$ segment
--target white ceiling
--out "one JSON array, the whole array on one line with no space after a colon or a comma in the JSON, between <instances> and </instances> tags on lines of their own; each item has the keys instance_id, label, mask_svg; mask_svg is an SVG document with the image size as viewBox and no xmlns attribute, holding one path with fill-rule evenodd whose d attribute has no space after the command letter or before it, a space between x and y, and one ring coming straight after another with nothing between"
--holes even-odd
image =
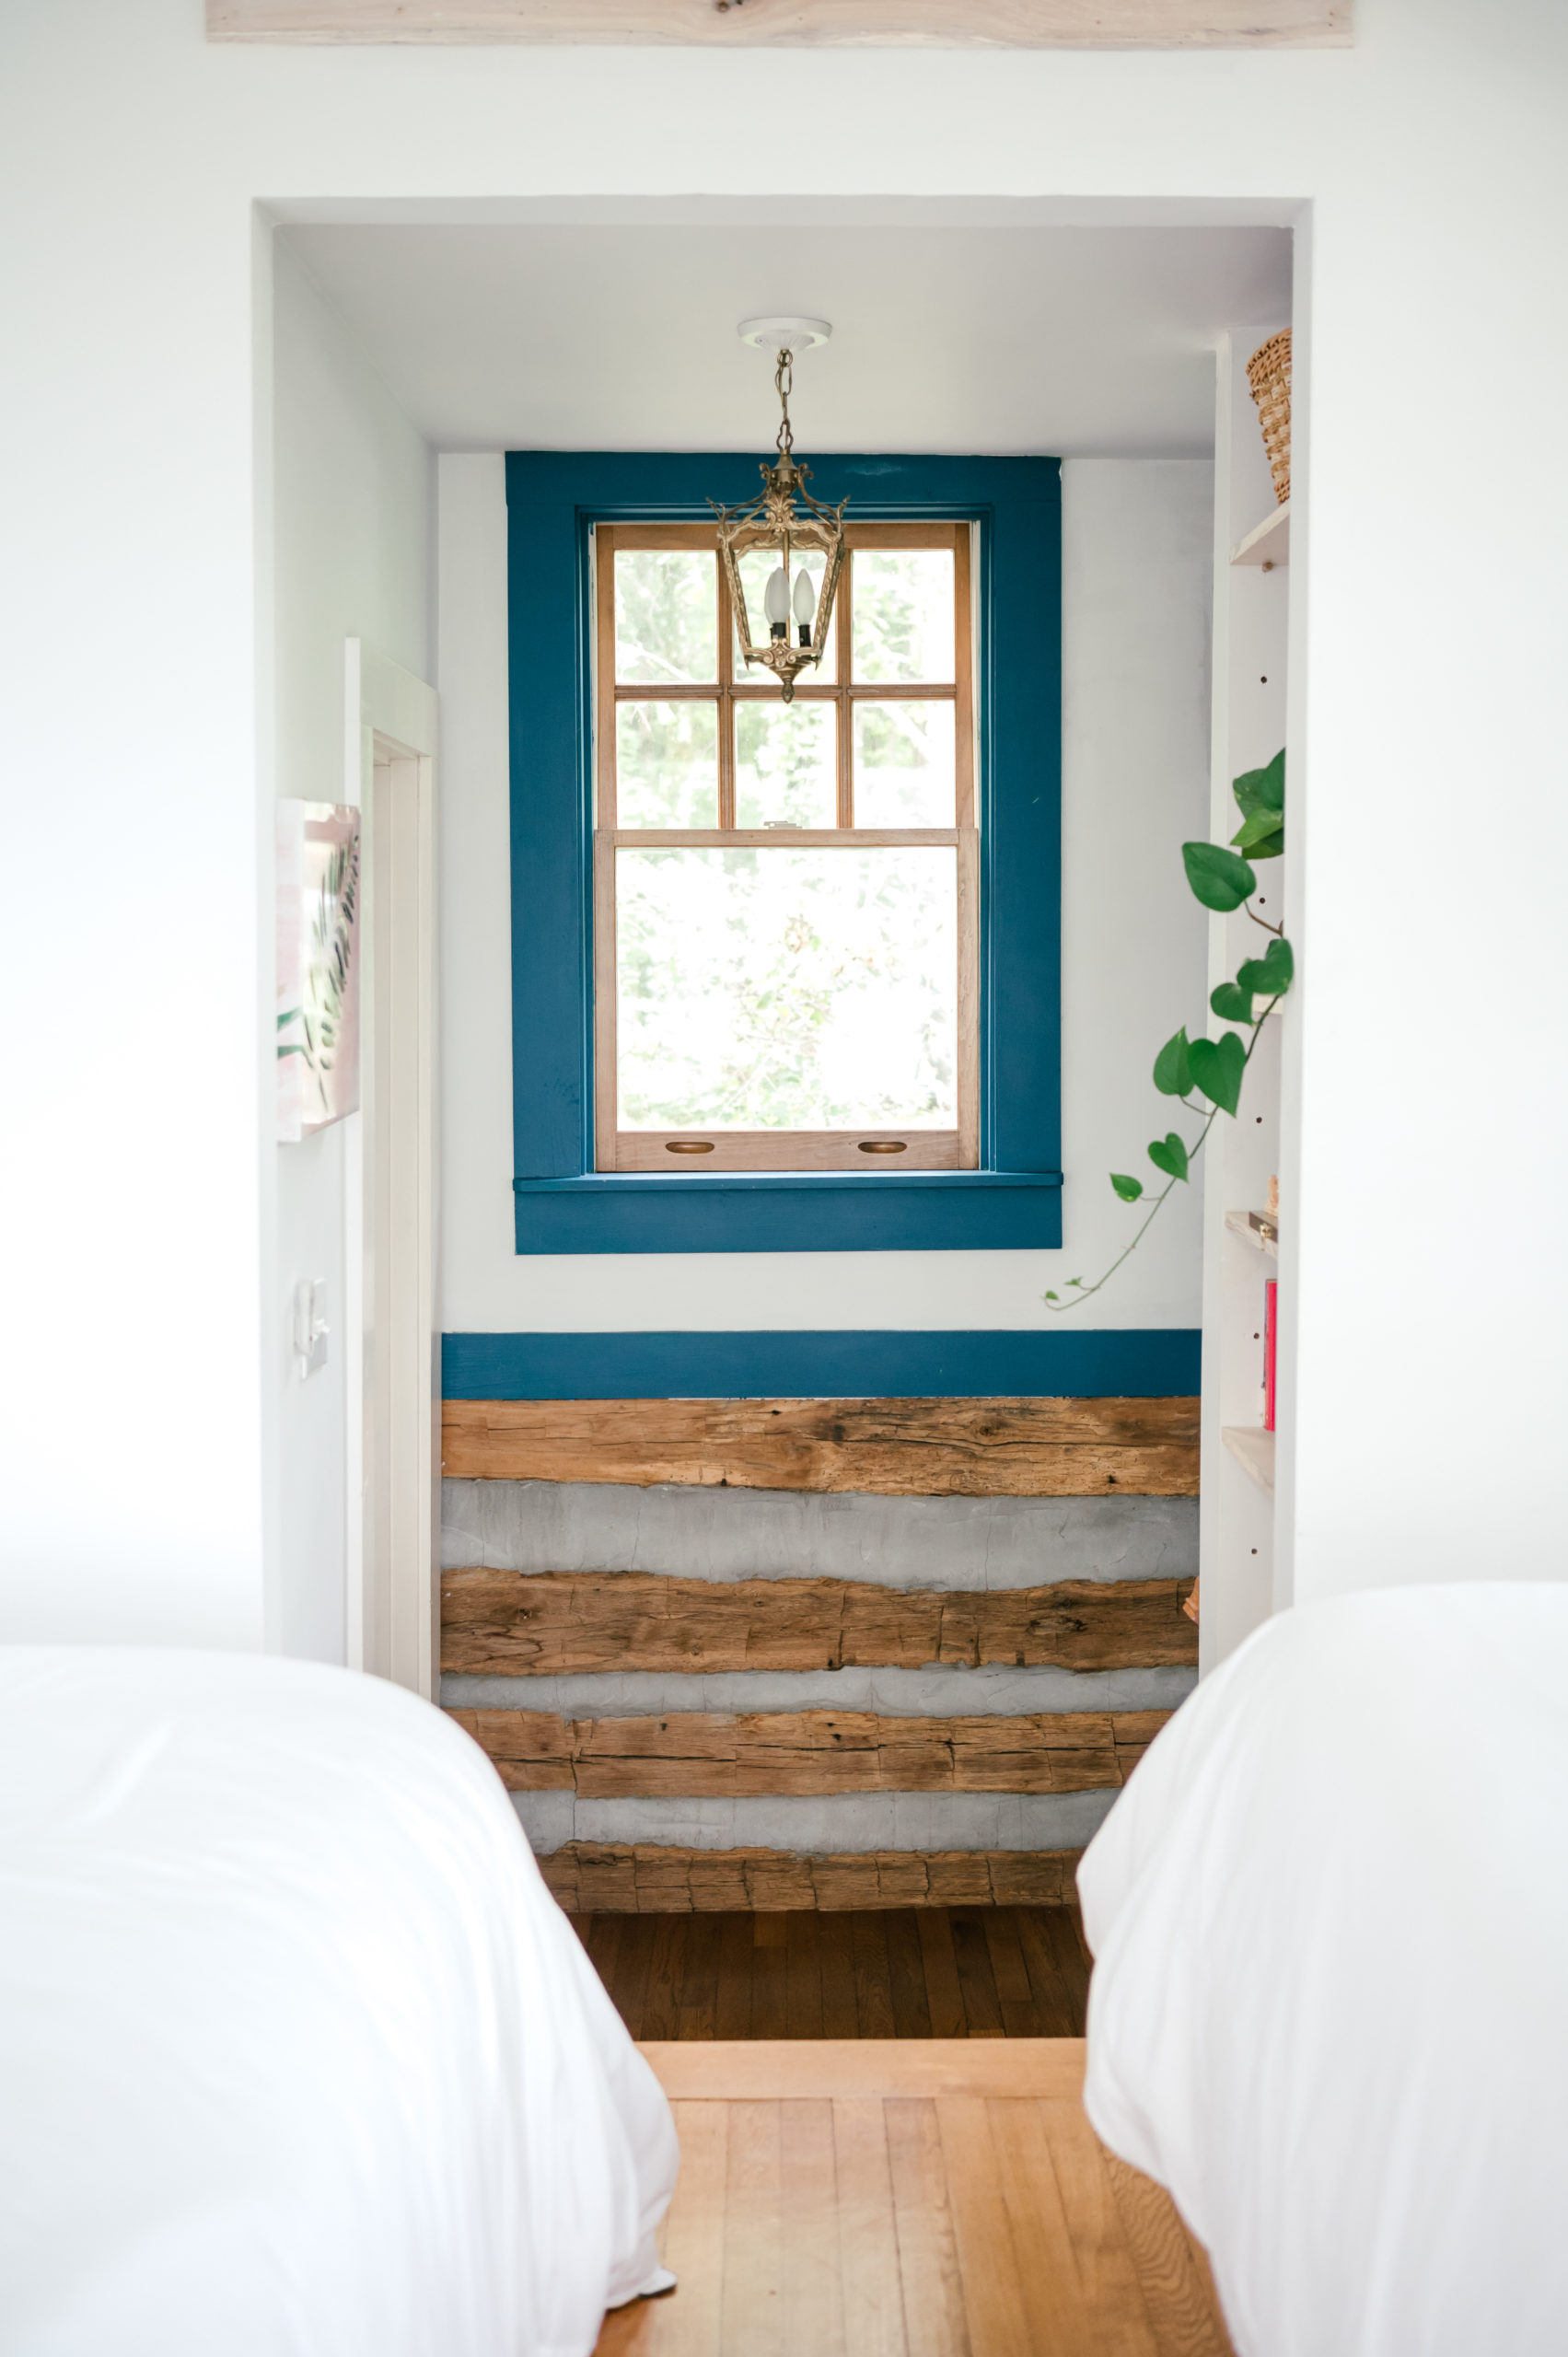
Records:
<instances>
[{"instance_id":1,"label":"white ceiling","mask_svg":"<svg viewBox=\"0 0 1568 2357\"><path fill-rule=\"evenodd\" d=\"M797 363L794 408L799 448L1151 456L1205 455L1213 444L1213 345L1224 326L1274 325L1290 311L1290 233L1254 227L794 227L782 205L776 226L316 226L282 232L414 422L438 448L765 449L776 424L771 361L739 344L734 327L745 316L797 312L832 320L832 342Z\"/></svg>"}]
</instances>

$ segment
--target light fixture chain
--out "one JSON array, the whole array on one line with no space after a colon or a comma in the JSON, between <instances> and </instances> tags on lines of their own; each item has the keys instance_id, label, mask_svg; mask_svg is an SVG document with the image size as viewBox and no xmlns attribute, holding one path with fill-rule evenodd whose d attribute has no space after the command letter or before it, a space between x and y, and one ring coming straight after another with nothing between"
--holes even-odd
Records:
<instances>
[{"instance_id":1,"label":"light fixture chain","mask_svg":"<svg viewBox=\"0 0 1568 2357\"><path fill-rule=\"evenodd\" d=\"M788 401L793 386L793 353L787 348L781 348L778 354L778 364L775 375L775 387L781 401L782 417L775 445L782 455L787 455L793 451L793 432L789 416Z\"/></svg>"}]
</instances>

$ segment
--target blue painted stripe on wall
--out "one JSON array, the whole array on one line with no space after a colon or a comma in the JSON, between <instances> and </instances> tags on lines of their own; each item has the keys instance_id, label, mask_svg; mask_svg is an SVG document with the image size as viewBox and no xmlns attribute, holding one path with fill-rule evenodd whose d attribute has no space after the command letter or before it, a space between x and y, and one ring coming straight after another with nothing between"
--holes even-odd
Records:
<instances>
[{"instance_id":1,"label":"blue painted stripe on wall","mask_svg":"<svg viewBox=\"0 0 1568 2357\"><path fill-rule=\"evenodd\" d=\"M862 1330L592 1333L449 1333L443 1337L443 1395L459 1399L986 1396L1166 1397L1196 1395L1200 1387L1201 1333L1198 1329L1086 1329L1067 1330Z\"/></svg>"}]
</instances>

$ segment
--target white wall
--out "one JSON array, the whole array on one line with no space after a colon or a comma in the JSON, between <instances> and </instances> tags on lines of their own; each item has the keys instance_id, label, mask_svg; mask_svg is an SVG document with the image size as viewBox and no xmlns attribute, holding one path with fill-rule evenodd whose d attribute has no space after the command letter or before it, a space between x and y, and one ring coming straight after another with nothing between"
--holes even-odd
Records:
<instances>
[{"instance_id":1,"label":"white wall","mask_svg":"<svg viewBox=\"0 0 1568 2357\"><path fill-rule=\"evenodd\" d=\"M0 401L6 808L1 935L7 1028L0 1630L253 1642L261 1622L263 1293L259 1212L269 1039L261 981L258 666L272 633L257 600L254 207L526 210L643 217L661 200L707 216L782 194L830 219L908 195L932 218L977 197L1008 217L1214 216L1311 223L1297 302L1295 787L1291 927L1302 943L1298 1169L1281 1172L1302 1222L1295 1356L1297 1594L1403 1577L1568 1570L1568 1266L1535 1233L1568 1143L1556 907L1568 846L1560 682L1568 476L1553 460L1551 391L1568 378L1568 309L1556 298L1568 228L1568 13L1554 0L1360 0L1355 50L1311 53L684 52L205 47L196 0L59 0L6 13L0 35L0 304L9 354ZM758 308L793 302L769 203ZM756 93L764 82L790 138L756 138Z\"/></svg>"},{"instance_id":2,"label":"white wall","mask_svg":"<svg viewBox=\"0 0 1568 2357\"><path fill-rule=\"evenodd\" d=\"M435 463L425 445L354 347L283 240L277 245L273 274L273 591L275 709L274 779L277 795L327 802L358 798L345 773L344 638L358 635L417 676L432 675ZM360 1117L356 1113L304 1141L274 1147L275 1245L261 1315L267 1394L276 1414L275 1518L269 1532L269 1641L287 1652L330 1661L344 1660L348 1331L362 1233L360 1214ZM299 1277L327 1281L328 1365L302 1380L290 1347L289 1305Z\"/></svg>"},{"instance_id":3,"label":"white wall","mask_svg":"<svg viewBox=\"0 0 1568 2357\"><path fill-rule=\"evenodd\" d=\"M1208 618L1212 569L1212 468L1195 461L1069 461L1063 469L1063 1251L517 1257L513 1248L505 488L499 456L447 456L440 460L440 687L442 697L442 1323L447 1331L1036 1328L1053 1322L1040 1296L1073 1275L1097 1276L1129 1237L1133 1218L1109 1188L1109 1169L1141 1169L1162 1103L1148 1082L1154 1052L1180 1021L1202 1021L1206 923L1182 881L1179 842L1204 830L1208 789ZM1194 1191L1172 1202L1113 1286L1072 1322L1121 1328L1199 1323L1200 1205Z\"/></svg>"}]
</instances>

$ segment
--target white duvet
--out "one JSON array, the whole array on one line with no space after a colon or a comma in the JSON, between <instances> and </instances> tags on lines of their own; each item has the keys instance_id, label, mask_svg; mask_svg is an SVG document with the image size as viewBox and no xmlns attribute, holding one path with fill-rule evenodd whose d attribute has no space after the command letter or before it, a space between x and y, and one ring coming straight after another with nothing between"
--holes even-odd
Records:
<instances>
[{"instance_id":1,"label":"white duvet","mask_svg":"<svg viewBox=\"0 0 1568 2357\"><path fill-rule=\"evenodd\" d=\"M1078 1879L1096 1966L1090 2002L1086 2107L1099 2135L1124 2158L1165 2184L1209 2254L1239 2357L1561 2357L1568 2348L1568 1585L1493 1584L1380 1591L1290 1612L1266 1625L1194 1695L1155 1744L1086 1856Z\"/></svg>"},{"instance_id":2,"label":"white duvet","mask_svg":"<svg viewBox=\"0 0 1568 2357\"><path fill-rule=\"evenodd\" d=\"M539 1875L503 1787L476 1747L436 1711L379 1680L277 1660L130 1650L0 1652L0 2350L6 2357L585 2357L608 2305L662 2283L653 2241L678 2165L668 2107Z\"/></svg>"}]
</instances>

